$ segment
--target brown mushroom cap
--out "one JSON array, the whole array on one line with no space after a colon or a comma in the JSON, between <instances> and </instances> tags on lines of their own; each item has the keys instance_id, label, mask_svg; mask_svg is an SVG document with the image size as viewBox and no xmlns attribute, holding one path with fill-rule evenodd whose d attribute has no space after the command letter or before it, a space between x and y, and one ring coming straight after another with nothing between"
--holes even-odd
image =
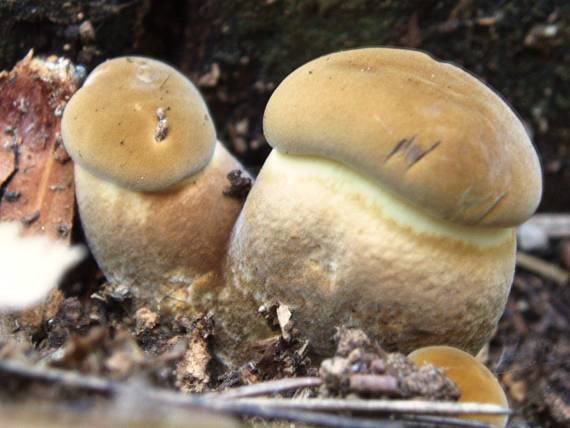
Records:
<instances>
[{"instance_id":1,"label":"brown mushroom cap","mask_svg":"<svg viewBox=\"0 0 570 428\"><path fill-rule=\"evenodd\" d=\"M521 122L505 102L492 90L470 74L452 65L438 62L425 54L408 50L381 48L368 48L335 53L311 61L290 74L275 91L268 103L264 118L264 131L269 144L284 153L325 157L347 165L365 174L404 199L436 216L456 223L506 227L520 224L534 212L540 200L542 185L540 166L536 153Z\"/></svg>"},{"instance_id":2,"label":"brown mushroom cap","mask_svg":"<svg viewBox=\"0 0 570 428\"><path fill-rule=\"evenodd\" d=\"M410 354L408 358L419 366L431 364L444 370L446 374L458 387L461 394L458 402L471 402L493 404L508 408L508 403L505 393L496 378L487 367L471 355L456 348L445 346L431 346L418 349ZM465 418L479 420L500 427L505 427L507 420L506 416L471 416Z\"/></svg>"},{"instance_id":3,"label":"brown mushroom cap","mask_svg":"<svg viewBox=\"0 0 570 428\"><path fill-rule=\"evenodd\" d=\"M165 188L203 169L213 155L216 141L216 133L206 105L198 91L186 77L171 67L159 61L138 57L123 57L107 61L99 66L92 72L82 88L70 100L65 110L62 122L62 134L66 149L77 163L95 175L136 191L153 191Z\"/></svg>"}]
</instances>

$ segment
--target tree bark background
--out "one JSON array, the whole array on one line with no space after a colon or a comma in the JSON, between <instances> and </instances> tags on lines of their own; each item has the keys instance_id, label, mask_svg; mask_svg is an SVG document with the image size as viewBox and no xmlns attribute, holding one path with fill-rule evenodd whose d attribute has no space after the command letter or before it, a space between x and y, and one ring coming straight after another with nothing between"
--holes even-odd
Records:
<instances>
[{"instance_id":1,"label":"tree bark background","mask_svg":"<svg viewBox=\"0 0 570 428\"><path fill-rule=\"evenodd\" d=\"M32 47L38 53L64 55L90 69L107 58L127 54L147 55L163 59L180 68L202 87L216 121L221 139L255 172L269 151L262 135L261 120L265 104L273 89L291 70L314 57L337 50L361 46L384 45L423 49L440 59L461 65L490 84L507 99L523 119L540 151L545 171L545 194L541 209L568 212L570 204L570 2L563 0L401 0L217 0L80 0L66 1L0 0L0 68L9 69Z\"/></svg>"}]
</instances>

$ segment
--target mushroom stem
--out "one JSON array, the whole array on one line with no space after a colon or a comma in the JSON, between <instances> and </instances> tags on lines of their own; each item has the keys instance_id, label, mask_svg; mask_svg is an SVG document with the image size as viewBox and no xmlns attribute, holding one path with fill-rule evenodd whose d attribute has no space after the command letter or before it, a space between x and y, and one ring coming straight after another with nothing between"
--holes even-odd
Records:
<instances>
[{"instance_id":1,"label":"mushroom stem","mask_svg":"<svg viewBox=\"0 0 570 428\"><path fill-rule=\"evenodd\" d=\"M308 338L313 351L325 357L333 352L332 338L336 326L346 324L358 326L388 349L398 349L405 352L431 344L436 338L475 353L492 334L496 320L503 310L514 271L515 233L513 228L466 227L431 217L382 188L368 178L334 161L306 156L294 156L272 151L248 197L232 233L226 268L226 286L222 291L217 312L219 352L228 364L243 364L256 354L256 343L273 335L264 318L256 314L258 307L278 302L289 307L295 328Z\"/></svg>"},{"instance_id":2,"label":"mushroom stem","mask_svg":"<svg viewBox=\"0 0 570 428\"><path fill-rule=\"evenodd\" d=\"M163 313L178 313L185 310L208 310L211 301L221 286L222 276L220 271L231 229L241 209L241 201L223 195L227 185L226 175L233 170L242 168L221 143L217 143L213 158L201 172L161 192L151 192L143 193L129 190L97 177L77 164L75 172L79 212L89 246L107 279L114 284L122 284L133 287L133 293L153 308L160 308Z\"/></svg>"}]
</instances>

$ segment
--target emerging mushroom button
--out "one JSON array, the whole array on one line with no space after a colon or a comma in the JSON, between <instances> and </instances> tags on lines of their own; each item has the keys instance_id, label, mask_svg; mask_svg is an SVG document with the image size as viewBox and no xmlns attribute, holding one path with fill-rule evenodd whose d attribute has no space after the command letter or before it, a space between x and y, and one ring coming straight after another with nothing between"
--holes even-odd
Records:
<instances>
[{"instance_id":1,"label":"emerging mushroom button","mask_svg":"<svg viewBox=\"0 0 570 428\"><path fill-rule=\"evenodd\" d=\"M220 279L220 266L231 229L241 207L240 201L224 196L228 173L242 167L216 139L216 132L206 105L198 91L188 79L170 66L152 59L136 57L123 57L104 62L92 72L83 86L68 103L63 116L62 131L65 146L75 162L76 189L80 215L90 248L108 280L113 283L133 286L136 293L155 307L170 309L201 304L214 294Z\"/></svg>"},{"instance_id":2,"label":"emerging mushroom button","mask_svg":"<svg viewBox=\"0 0 570 428\"><path fill-rule=\"evenodd\" d=\"M315 352L329 354L335 327L344 324L361 327L387 348L407 352L425 345L448 344L475 354L491 336L505 305L515 266L515 227L535 211L541 195L541 174L538 158L519 118L495 92L465 71L412 50L370 48L335 53L309 62L289 75L274 92L264 114L264 133L273 150L263 167L232 233L226 274L230 285L223 293L226 299L256 308L262 305L286 304L292 312L295 326L308 337ZM272 334L259 318L244 309L226 315L232 341L252 344ZM227 359L242 362L253 348L243 346Z\"/></svg>"},{"instance_id":3,"label":"emerging mushroom button","mask_svg":"<svg viewBox=\"0 0 570 428\"><path fill-rule=\"evenodd\" d=\"M446 374L457 386L460 392L459 402L466 402L492 404L508 409L508 402L505 394L498 381L488 368L471 355L455 348L444 346L430 346L416 350L407 357L419 366L431 364L444 370ZM505 427L508 419L506 415L494 416L465 416L466 419L475 419L499 427Z\"/></svg>"}]
</instances>

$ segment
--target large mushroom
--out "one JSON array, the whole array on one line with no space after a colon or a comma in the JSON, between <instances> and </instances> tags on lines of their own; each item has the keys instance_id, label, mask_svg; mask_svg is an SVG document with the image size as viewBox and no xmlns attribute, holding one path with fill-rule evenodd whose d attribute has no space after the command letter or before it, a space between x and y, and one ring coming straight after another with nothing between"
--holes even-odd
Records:
<instances>
[{"instance_id":1,"label":"large mushroom","mask_svg":"<svg viewBox=\"0 0 570 428\"><path fill-rule=\"evenodd\" d=\"M81 89L70 100L65 110L62 123L62 134L65 146L75 162L76 191L81 220L90 248L108 280L113 283L131 286L140 297L162 310L205 304L220 283L220 265L233 224L241 208L241 201L224 195L224 191L228 185L227 174L242 167L216 139L216 132L206 105L198 91L188 79L173 68L159 61L138 57L123 57L104 62L92 72Z\"/></svg>"},{"instance_id":2,"label":"large mushroom","mask_svg":"<svg viewBox=\"0 0 570 428\"><path fill-rule=\"evenodd\" d=\"M331 353L334 328L343 324L360 327L387 348L407 352L425 345L448 344L476 354L493 333L506 302L515 266L515 227L533 214L540 200L542 184L539 160L520 119L491 88L456 66L436 61L426 54L410 50L369 48L335 53L311 61L290 74L273 93L264 115L264 133L273 148L233 230L227 265L228 284L223 295L228 303L221 312L228 340L242 344L234 350L223 346L227 361L241 362L252 356L253 344L273 334L253 309L274 304L285 305L291 310L295 327L308 337L315 353Z\"/></svg>"}]
</instances>

